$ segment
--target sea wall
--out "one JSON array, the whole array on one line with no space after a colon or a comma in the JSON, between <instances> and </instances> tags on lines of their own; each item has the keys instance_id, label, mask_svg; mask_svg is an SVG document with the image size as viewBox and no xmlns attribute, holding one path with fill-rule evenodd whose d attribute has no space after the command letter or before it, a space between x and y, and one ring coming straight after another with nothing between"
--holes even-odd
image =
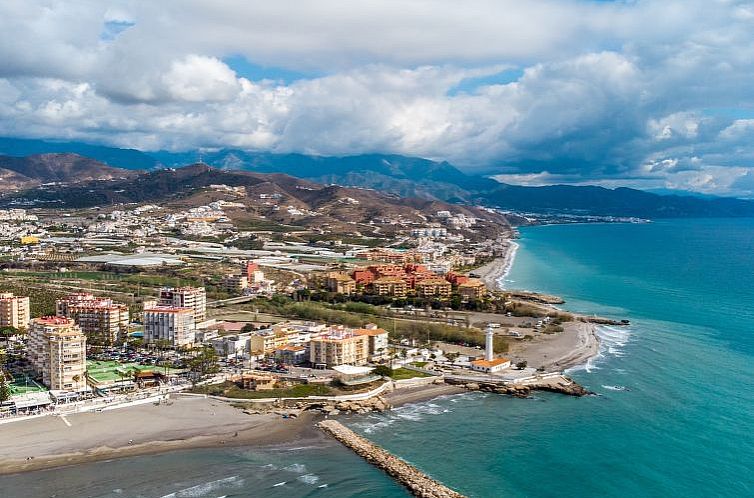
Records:
<instances>
[{"instance_id":1,"label":"sea wall","mask_svg":"<svg viewBox=\"0 0 754 498\"><path fill-rule=\"evenodd\" d=\"M316 424L319 428L336 439L372 464L384 471L405 487L415 496L423 498L460 498L464 496L428 476L413 466L357 434L335 420L326 420Z\"/></svg>"}]
</instances>

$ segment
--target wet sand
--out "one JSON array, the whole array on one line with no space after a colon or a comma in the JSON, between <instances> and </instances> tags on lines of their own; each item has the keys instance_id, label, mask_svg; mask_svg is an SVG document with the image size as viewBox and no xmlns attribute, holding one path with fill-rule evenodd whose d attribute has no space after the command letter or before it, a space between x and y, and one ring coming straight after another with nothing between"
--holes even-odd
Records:
<instances>
[{"instance_id":1,"label":"wet sand","mask_svg":"<svg viewBox=\"0 0 754 498\"><path fill-rule=\"evenodd\" d=\"M516 252L518 248L518 244L514 240L509 240L504 248L504 255L470 272L479 276L480 280L491 290L503 290L503 287L499 284L499 280L508 274L514 262Z\"/></svg>"},{"instance_id":2,"label":"wet sand","mask_svg":"<svg viewBox=\"0 0 754 498\"><path fill-rule=\"evenodd\" d=\"M544 367L546 371L558 371L584 364L599 353L599 339L596 334L596 326L590 323L578 322L569 322L564 324L564 331L553 334L538 334L533 340L524 342L512 342L508 355L514 364L519 361L526 360L529 366L535 368Z\"/></svg>"},{"instance_id":3,"label":"wet sand","mask_svg":"<svg viewBox=\"0 0 754 498\"><path fill-rule=\"evenodd\" d=\"M283 419L280 415L270 414L248 415L226 403L204 398L178 396L168 404L147 404L98 413L79 413L63 417L51 416L5 424L0 427L0 474L5 474L122 457L165 452L179 449L244 445L264 446L289 443L309 439L320 439L321 435L312 427L317 415L305 412L296 419Z\"/></svg>"}]
</instances>

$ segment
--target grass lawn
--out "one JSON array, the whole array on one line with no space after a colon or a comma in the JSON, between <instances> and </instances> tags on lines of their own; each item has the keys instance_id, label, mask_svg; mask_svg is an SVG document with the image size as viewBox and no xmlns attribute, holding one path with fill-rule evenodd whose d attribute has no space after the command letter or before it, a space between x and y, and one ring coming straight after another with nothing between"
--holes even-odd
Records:
<instances>
[{"instance_id":1,"label":"grass lawn","mask_svg":"<svg viewBox=\"0 0 754 498\"><path fill-rule=\"evenodd\" d=\"M431 376L425 373L424 373L411 370L404 368L393 369L391 376L392 380L400 380L414 378L419 378L427 377Z\"/></svg>"},{"instance_id":2,"label":"grass lawn","mask_svg":"<svg viewBox=\"0 0 754 498\"><path fill-rule=\"evenodd\" d=\"M424 361L418 361L417 362L413 362L410 364L416 367L421 368L422 368L426 366L428 362Z\"/></svg>"}]
</instances>

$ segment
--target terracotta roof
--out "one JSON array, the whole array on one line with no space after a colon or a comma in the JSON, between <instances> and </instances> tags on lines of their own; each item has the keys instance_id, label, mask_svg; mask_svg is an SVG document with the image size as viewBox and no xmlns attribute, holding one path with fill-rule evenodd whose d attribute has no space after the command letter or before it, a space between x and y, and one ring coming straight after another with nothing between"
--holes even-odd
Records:
<instances>
[{"instance_id":1,"label":"terracotta roof","mask_svg":"<svg viewBox=\"0 0 754 498\"><path fill-rule=\"evenodd\" d=\"M486 368L497 366L505 363L511 361L506 358L497 358L492 360L476 360L471 362L472 365L482 367L488 367Z\"/></svg>"},{"instance_id":2,"label":"terracotta roof","mask_svg":"<svg viewBox=\"0 0 754 498\"><path fill-rule=\"evenodd\" d=\"M304 351L306 347L290 345L286 345L278 348L277 350L282 351Z\"/></svg>"},{"instance_id":3,"label":"terracotta roof","mask_svg":"<svg viewBox=\"0 0 754 498\"><path fill-rule=\"evenodd\" d=\"M378 328L376 329L358 329L353 332L357 335L376 336L382 335L387 333L388 332L383 329Z\"/></svg>"}]
</instances>

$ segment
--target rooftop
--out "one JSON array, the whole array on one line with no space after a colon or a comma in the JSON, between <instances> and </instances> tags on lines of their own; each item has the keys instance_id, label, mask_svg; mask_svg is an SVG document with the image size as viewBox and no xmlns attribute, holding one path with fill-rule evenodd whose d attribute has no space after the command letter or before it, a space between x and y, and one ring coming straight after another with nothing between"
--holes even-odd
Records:
<instances>
[{"instance_id":1,"label":"rooftop","mask_svg":"<svg viewBox=\"0 0 754 498\"><path fill-rule=\"evenodd\" d=\"M505 363L511 361L506 358L497 358L492 360L476 360L471 362L472 365L482 367L491 367L498 366Z\"/></svg>"}]
</instances>

